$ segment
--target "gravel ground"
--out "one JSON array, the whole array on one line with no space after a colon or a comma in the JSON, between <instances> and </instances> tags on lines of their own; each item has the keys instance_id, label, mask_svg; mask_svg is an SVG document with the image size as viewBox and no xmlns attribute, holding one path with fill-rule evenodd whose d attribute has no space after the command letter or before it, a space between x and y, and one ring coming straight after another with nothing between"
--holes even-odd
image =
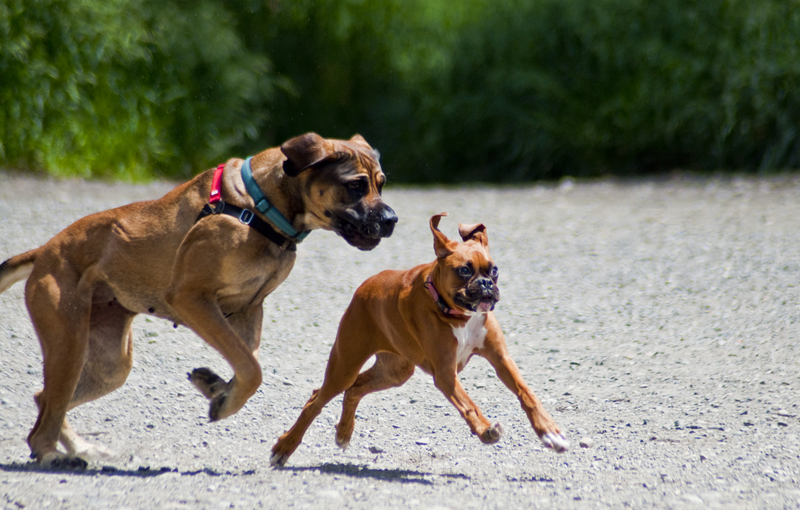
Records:
<instances>
[{"instance_id":1,"label":"gravel ground","mask_svg":"<svg viewBox=\"0 0 800 510\"><path fill-rule=\"evenodd\" d=\"M18 283L0 298L0 508L412 508L445 509L535 507L800 508L799 373L800 176L765 179L693 179L621 182L607 180L514 188L386 189L385 198L401 218L394 235L369 254L359 252L330 232L315 232L300 247L296 267L287 281L266 300L261 362L265 375L262 387L237 416L209 424L206 400L192 388L184 373L207 365L230 377L229 366L191 331L140 316L134 323L136 362L127 384L115 393L70 412L71 424L85 437L119 452L117 460L76 472L43 471L30 461L25 439L37 416L31 396L41 386L41 356ZM361 403L351 447L343 453L335 447L333 426L339 417L341 397L328 405L284 470L269 468L270 449L278 435L291 426L311 392L321 380L338 321L358 284L384 268L406 268L433 259L428 217L443 210L450 213L440 228L454 238L458 222L487 224L493 256L501 271L501 299L496 312L520 371L571 440L572 451L558 456L540 446L515 398L498 380L487 362L475 357L460 377L489 419L503 422L507 435L495 446L482 445L421 370L404 387L371 395ZM128 202L162 196L171 184L129 185L42 180L0 173L0 260L36 246L81 216Z\"/></svg>"}]
</instances>

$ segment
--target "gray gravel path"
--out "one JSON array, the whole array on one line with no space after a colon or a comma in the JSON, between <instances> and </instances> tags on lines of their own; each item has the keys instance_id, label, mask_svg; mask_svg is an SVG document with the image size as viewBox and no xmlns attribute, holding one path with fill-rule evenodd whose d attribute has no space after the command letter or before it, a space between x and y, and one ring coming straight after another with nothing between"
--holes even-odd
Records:
<instances>
[{"instance_id":1,"label":"gray gravel path","mask_svg":"<svg viewBox=\"0 0 800 510\"><path fill-rule=\"evenodd\" d=\"M798 341L800 321L800 177L785 176L771 179L684 179L622 183L607 181L513 188L386 189L385 198L401 217L395 235L372 252L360 253L329 232L316 232L301 245L294 273L266 302L261 359L266 382L240 413L222 422L208 423L206 402L184 378L188 369L208 365L229 377L228 365L189 330L142 316L134 321L136 363L127 384L120 391L70 412L71 423L85 437L119 452L118 460L80 472L46 472L30 462L25 438L37 415L31 396L41 385L41 357L18 284L0 297L0 508L411 508L444 509L541 507L800 508L800 349ZM504 423L507 435L495 447L481 444L421 371L403 387L369 396L361 404L351 448L342 453L335 447L333 426L339 415L341 398L329 404L285 469L275 470L267 465L271 445L294 421L313 388L319 385L340 316L359 282L384 268L405 268L433 259L428 217L443 210L450 213L440 227L454 237L458 222L487 224L493 255L501 270L501 298L496 313L518 366L572 442L572 451L558 456L540 446L514 396L503 387L485 361L476 357L461 375L462 382L490 419ZM128 202L160 196L172 186L164 183L139 186L35 179L0 173L0 260L40 244L80 216Z\"/></svg>"}]
</instances>

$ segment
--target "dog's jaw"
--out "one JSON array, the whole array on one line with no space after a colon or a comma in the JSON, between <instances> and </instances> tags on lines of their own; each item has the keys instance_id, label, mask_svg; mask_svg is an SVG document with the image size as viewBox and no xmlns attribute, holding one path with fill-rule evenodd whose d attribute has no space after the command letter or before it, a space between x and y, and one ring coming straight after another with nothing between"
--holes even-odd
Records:
<instances>
[{"instance_id":1,"label":"dog's jaw","mask_svg":"<svg viewBox=\"0 0 800 510\"><path fill-rule=\"evenodd\" d=\"M487 290L482 292L471 292L469 288L463 289L455 294L452 299L455 304L460 307L471 312L480 313L486 313L493 311L496 304L499 300L499 290L498 286L493 284L491 290Z\"/></svg>"},{"instance_id":2,"label":"dog's jaw","mask_svg":"<svg viewBox=\"0 0 800 510\"><path fill-rule=\"evenodd\" d=\"M393 210L382 202L378 205L366 211L359 211L360 208L348 208L341 214L335 215L331 228L351 245L363 251L368 251L373 249L380 243L381 239L391 236L398 218Z\"/></svg>"}]
</instances>

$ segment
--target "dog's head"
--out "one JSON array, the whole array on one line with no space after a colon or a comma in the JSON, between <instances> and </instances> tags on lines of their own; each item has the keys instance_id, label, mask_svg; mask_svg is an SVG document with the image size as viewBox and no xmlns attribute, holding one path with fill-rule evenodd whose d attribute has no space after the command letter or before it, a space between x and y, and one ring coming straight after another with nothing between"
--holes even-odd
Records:
<instances>
[{"instance_id":1,"label":"dog's head","mask_svg":"<svg viewBox=\"0 0 800 510\"><path fill-rule=\"evenodd\" d=\"M466 311L484 313L491 311L499 299L498 270L489 253L488 235L484 224L459 224L459 233L463 240L462 243L450 240L438 229L440 219L447 213L435 215L430 219L430 226L434 239L434 248L437 258L436 266L432 277L439 293L447 301Z\"/></svg>"},{"instance_id":2,"label":"dog's head","mask_svg":"<svg viewBox=\"0 0 800 510\"><path fill-rule=\"evenodd\" d=\"M386 179L379 162L379 153L369 145L363 137L356 135L349 140L325 139L312 132L286 141L280 148L286 159L283 163L284 172L288 175L300 179L306 217L306 225L333 231L340 235L350 244L362 250L370 250L376 247L382 238L390 236L398 219L392 208L385 204L380 196Z\"/></svg>"}]
</instances>

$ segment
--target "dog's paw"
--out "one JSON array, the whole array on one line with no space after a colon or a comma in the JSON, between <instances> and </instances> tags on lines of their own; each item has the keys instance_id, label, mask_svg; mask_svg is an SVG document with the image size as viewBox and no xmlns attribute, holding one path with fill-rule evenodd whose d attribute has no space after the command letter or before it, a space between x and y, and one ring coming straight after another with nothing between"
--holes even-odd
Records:
<instances>
[{"instance_id":1,"label":"dog's paw","mask_svg":"<svg viewBox=\"0 0 800 510\"><path fill-rule=\"evenodd\" d=\"M481 441L486 444L494 444L500 440L504 432L503 426L499 423L495 423L495 424L488 428L480 437Z\"/></svg>"},{"instance_id":2,"label":"dog's paw","mask_svg":"<svg viewBox=\"0 0 800 510\"><path fill-rule=\"evenodd\" d=\"M223 415L222 411L225 405L228 395L228 393L221 393L214 397L211 401L209 408L209 417L211 422L219 421L228 415Z\"/></svg>"},{"instance_id":3,"label":"dog's paw","mask_svg":"<svg viewBox=\"0 0 800 510\"><path fill-rule=\"evenodd\" d=\"M209 369L205 368L198 368L187 374L190 382L208 399L213 399L225 390L227 383L219 376Z\"/></svg>"},{"instance_id":4,"label":"dog's paw","mask_svg":"<svg viewBox=\"0 0 800 510\"><path fill-rule=\"evenodd\" d=\"M339 448L343 451L344 451L349 447L350 441L349 439L341 439L337 437L336 439L336 443Z\"/></svg>"},{"instance_id":5,"label":"dog's paw","mask_svg":"<svg viewBox=\"0 0 800 510\"><path fill-rule=\"evenodd\" d=\"M69 451L70 455L76 456L84 459L88 459L94 461L107 461L117 459L120 455L114 451L103 446L87 443L84 442L81 446L73 451Z\"/></svg>"},{"instance_id":6,"label":"dog's paw","mask_svg":"<svg viewBox=\"0 0 800 510\"><path fill-rule=\"evenodd\" d=\"M47 454L43 456L39 463L45 468L57 470L85 470L88 466L88 462L80 457L66 455L60 452L56 451Z\"/></svg>"},{"instance_id":7,"label":"dog's paw","mask_svg":"<svg viewBox=\"0 0 800 510\"><path fill-rule=\"evenodd\" d=\"M281 453L273 453L269 460L271 466L276 467L284 467L288 460L289 455Z\"/></svg>"},{"instance_id":8,"label":"dog's paw","mask_svg":"<svg viewBox=\"0 0 800 510\"><path fill-rule=\"evenodd\" d=\"M561 433L553 432L549 432L539 437L545 447L553 449L557 453L563 453L569 450L569 443L564 437Z\"/></svg>"}]
</instances>

